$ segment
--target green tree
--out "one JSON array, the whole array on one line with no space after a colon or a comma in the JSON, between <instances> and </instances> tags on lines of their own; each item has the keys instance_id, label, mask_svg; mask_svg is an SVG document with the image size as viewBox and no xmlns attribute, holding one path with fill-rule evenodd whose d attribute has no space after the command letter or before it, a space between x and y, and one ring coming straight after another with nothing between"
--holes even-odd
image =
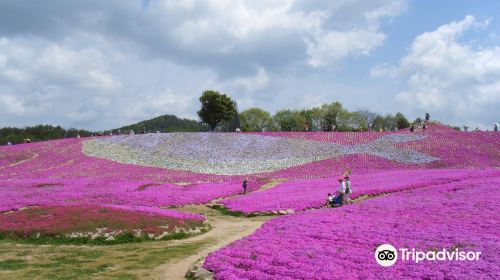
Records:
<instances>
[{"instance_id":1,"label":"green tree","mask_svg":"<svg viewBox=\"0 0 500 280\"><path fill-rule=\"evenodd\" d=\"M402 113L398 112L395 116L397 127L398 129L402 129L410 127L410 124L408 120Z\"/></svg>"},{"instance_id":2,"label":"green tree","mask_svg":"<svg viewBox=\"0 0 500 280\"><path fill-rule=\"evenodd\" d=\"M285 109L283 110L277 111L273 117L273 121L277 129L283 131L299 131L303 129L303 125L306 120L304 116L301 115L299 111L294 110Z\"/></svg>"},{"instance_id":3,"label":"green tree","mask_svg":"<svg viewBox=\"0 0 500 280\"><path fill-rule=\"evenodd\" d=\"M259 108L250 108L240 113L241 127L243 131L256 131L260 132L270 129L271 121L271 114Z\"/></svg>"},{"instance_id":4,"label":"green tree","mask_svg":"<svg viewBox=\"0 0 500 280\"><path fill-rule=\"evenodd\" d=\"M234 103L231 98L227 96L216 91L208 90L203 92L202 96L199 99L201 103L201 109L197 112L202 121L208 124L211 131L215 130L216 126L220 123L224 121L228 121L232 119L236 111L235 108Z\"/></svg>"},{"instance_id":5,"label":"green tree","mask_svg":"<svg viewBox=\"0 0 500 280\"><path fill-rule=\"evenodd\" d=\"M324 104L320 107L323 112L323 122L322 126L328 128L326 129L330 131L332 129L332 125L338 126L337 120L339 115L340 114L345 112L340 102L334 102L330 104Z\"/></svg>"},{"instance_id":6,"label":"green tree","mask_svg":"<svg viewBox=\"0 0 500 280\"><path fill-rule=\"evenodd\" d=\"M379 115L378 115L374 118L372 128L375 130L385 129L385 120L383 116Z\"/></svg>"}]
</instances>

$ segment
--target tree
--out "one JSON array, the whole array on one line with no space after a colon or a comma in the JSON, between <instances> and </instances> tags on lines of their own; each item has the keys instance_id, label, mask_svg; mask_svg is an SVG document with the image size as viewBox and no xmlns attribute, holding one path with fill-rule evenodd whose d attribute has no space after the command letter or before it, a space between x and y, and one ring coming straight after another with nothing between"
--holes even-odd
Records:
<instances>
[{"instance_id":1,"label":"tree","mask_svg":"<svg viewBox=\"0 0 500 280\"><path fill-rule=\"evenodd\" d=\"M340 102L334 102L330 104L323 104L321 107L324 113L323 126L327 128L329 131L332 129L332 125L338 126L337 121L338 115L344 112L345 112Z\"/></svg>"},{"instance_id":2,"label":"tree","mask_svg":"<svg viewBox=\"0 0 500 280\"><path fill-rule=\"evenodd\" d=\"M208 90L203 92L202 96L199 99L201 103L201 109L197 112L202 121L208 124L211 131L215 130L216 126L220 123L224 121L228 121L232 119L235 113L235 108L234 103L231 98L227 96L216 91Z\"/></svg>"},{"instance_id":3,"label":"tree","mask_svg":"<svg viewBox=\"0 0 500 280\"><path fill-rule=\"evenodd\" d=\"M398 129L402 129L410 127L410 124L406 117L401 113L399 111L395 116L397 127Z\"/></svg>"},{"instance_id":4,"label":"tree","mask_svg":"<svg viewBox=\"0 0 500 280\"><path fill-rule=\"evenodd\" d=\"M257 131L259 132L271 129L270 128L271 122L271 114L259 108L250 108L240 113L240 119L242 127L241 127L243 131Z\"/></svg>"},{"instance_id":5,"label":"tree","mask_svg":"<svg viewBox=\"0 0 500 280\"><path fill-rule=\"evenodd\" d=\"M388 114L384 116L385 130L394 131L397 126L397 120L394 115L390 114Z\"/></svg>"},{"instance_id":6,"label":"tree","mask_svg":"<svg viewBox=\"0 0 500 280\"><path fill-rule=\"evenodd\" d=\"M372 128L375 130L385 129L385 120L383 116L379 115L377 115L374 120L373 123Z\"/></svg>"},{"instance_id":7,"label":"tree","mask_svg":"<svg viewBox=\"0 0 500 280\"><path fill-rule=\"evenodd\" d=\"M363 110L358 110L357 112L362 119L365 124L367 128L373 129L374 127L374 123L375 119L378 115L378 114L365 109Z\"/></svg>"},{"instance_id":8,"label":"tree","mask_svg":"<svg viewBox=\"0 0 500 280\"><path fill-rule=\"evenodd\" d=\"M276 112L272 119L278 130L283 131L299 131L303 129L303 125L306 120L300 113L299 111L286 109Z\"/></svg>"}]
</instances>

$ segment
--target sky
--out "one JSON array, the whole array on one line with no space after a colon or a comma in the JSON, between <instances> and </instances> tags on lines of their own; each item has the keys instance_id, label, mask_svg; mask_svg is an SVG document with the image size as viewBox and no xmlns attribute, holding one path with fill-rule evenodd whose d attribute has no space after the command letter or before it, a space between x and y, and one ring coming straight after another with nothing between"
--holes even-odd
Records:
<instances>
[{"instance_id":1,"label":"sky","mask_svg":"<svg viewBox=\"0 0 500 280\"><path fill-rule=\"evenodd\" d=\"M411 120L430 112L431 118L452 125L491 130L494 122L500 122L500 1L440 0L374 0L368 1L346 0L277 0L273 1L255 0L135 0L88 0L82 1L46 0L42 1L2 0L0 4L0 126L25 126L39 124L50 124L95 130L112 129L164 114L174 114L180 117L196 119L200 104L198 98L204 90L216 90L236 100L240 111L253 107L259 107L273 113L282 108L303 109L339 100L350 111L365 109L383 114L401 112Z\"/></svg>"}]
</instances>

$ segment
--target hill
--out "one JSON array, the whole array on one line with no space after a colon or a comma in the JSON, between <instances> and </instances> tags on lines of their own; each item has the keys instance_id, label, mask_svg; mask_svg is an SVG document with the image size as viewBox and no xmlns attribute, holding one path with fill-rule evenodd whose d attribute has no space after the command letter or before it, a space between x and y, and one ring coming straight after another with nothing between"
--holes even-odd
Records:
<instances>
[{"instance_id":1,"label":"hill","mask_svg":"<svg viewBox=\"0 0 500 280\"><path fill-rule=\"evenodd\" d=\"M174 115L162 115L152 119L146 120L130 125L121 127L117 129L111 130L116 134L119 130L123 133L132 130L136 133L143 132L144 129L149 132L154 132L158 131L163 132L195 132L206 131L207 129L206 127L194 120L187 119L183 118L179 118Z\"/></svg>"}]
</instances>

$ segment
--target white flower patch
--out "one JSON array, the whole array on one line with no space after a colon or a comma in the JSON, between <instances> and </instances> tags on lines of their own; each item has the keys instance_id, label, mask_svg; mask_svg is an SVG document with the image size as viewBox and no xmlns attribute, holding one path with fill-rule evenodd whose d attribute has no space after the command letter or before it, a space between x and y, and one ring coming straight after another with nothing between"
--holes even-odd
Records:
<instances>
[{"instance_id":1,"label":"white flower patch","mask_svg":"<svg viewBox=\"0 0 500 280\"><path fill-rule=\"evenodd\" d=\"M403 163L427 163L438 159L415 151L399 149L393 146L397 143L424 139L425 136L400 134L387 135L367 144L351 145L341 145L331 142L326 142L295 138L262 136L253 134L219 133L170 133L166 134L151 134L118 136L84 141L83 150L86 155L107 159L123 163L134 164L212 174L229 175L239 175L273 171L344 155L364 153Z\"/></svg>"}]
</instances>

